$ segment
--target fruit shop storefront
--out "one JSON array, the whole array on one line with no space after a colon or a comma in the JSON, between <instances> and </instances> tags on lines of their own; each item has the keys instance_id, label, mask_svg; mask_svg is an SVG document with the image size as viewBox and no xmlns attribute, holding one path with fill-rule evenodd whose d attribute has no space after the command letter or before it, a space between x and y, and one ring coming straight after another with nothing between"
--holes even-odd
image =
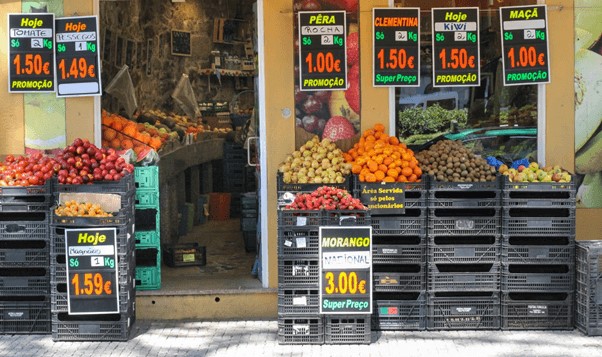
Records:
<instances>
[{"instance_id":1,"label":"fruit shop storefront","mask_svg":"<svg viewBox=\"0 0 602 357\"><path fill-rule=\"evenodd\" d=\"M472 91L447 91L444 86L432 86L409 93L403 89L374 85L373 64L380 60L390 62L374 54L375 23L373 19L373 9L393 6L418 8L423 22L428 24L432 7L479 7L478 19L499 30L491 42L500 47L498 7L505 6L547 4L547 27L550 83L531 85L530 94L535 93L537 138L537 161L542 165L556 165L575 173L578 149L594 147L600 114L593 105L587 109L588 119L578 123L581 105L589 105L591 94L575 93L576 78L599 77L599 67L583 65L582 57L596 57L589 52L599 51L600 30L582 9L600 15L599 4L584 0L520 1L397 1L377 0L359 3L359 8L345 9L354 1L304 1L257 1L258 100L259 164L259 202L261 239L259 252L261 266L259 279L262 287L244 294L226 294L216 298L216 293L204 294L203 300L195 300L189 292L138 296L138 318L166 318L160 311L173 310L170 318L194 318L190 311L199 310L199 301L205 306L219 304L211 318L250 317L275 317L279 314L278 291L281 259L279 229L279 182L275 178L287 156L297 150L317 133L327 137L347 150L351 149L366 129L397 136L399 112L405 98L412 97L420 104L422 92L430 99L454 98L453 109L466 107L461 98L466 97L464 103L480 95ZM101 146L101 100L98 96L55 99L61 103L42 108L35 102L53 94L16 94L1 90L0 98L4 110L0 123L0 153L25 153L25 136L34 123L33 117L42 118L48 115L59 120L67 144L78 138L87 138ZM346 60L348 86L355 92L345 95L344 87L338 91L299 90L299 77L319 69L307 56L301 61L299 51L302 41L298 41L299 11L323 10L346 9L346 44L357 47L356 55L348 54ZM593 184L585 199L589 205L576 208L575 235L577 240L602 240L601 206L596 206L598 169L589 167L583 173ZM63 2L62 16L99 14L99 1ZM13 1L0 5L1 13L18 13L22 11L22 1ZM421 26L421 39L429 39L434 29ZM53 123L40 123L42 130L56 127ZM3 56L0 68L8 69L7 56ZM596 93L596 86L585 82L580 88L591 86L591 92ZM7 70L0 70L0 77L8 81ZM175 170L182 162L173 160L170 167ZM301 75L299 67L308 62L309 66ZM430 56L429 44L425 49L424 59ZM320 113L328 110L326 121ZM2 28L8 28L4 18ZM3 36L1 42L7 41L8 36ZM575 103L577 96L583 100ZM175 3L170 6L186 6Z\"/></svg>"}]
</instances>

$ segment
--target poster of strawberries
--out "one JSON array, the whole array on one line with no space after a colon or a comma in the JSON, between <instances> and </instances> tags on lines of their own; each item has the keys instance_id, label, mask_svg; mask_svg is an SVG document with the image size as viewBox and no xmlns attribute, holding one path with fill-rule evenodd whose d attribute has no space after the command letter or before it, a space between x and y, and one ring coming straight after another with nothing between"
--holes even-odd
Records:
<instances>
[{"instance_id":1,"label":"poster of strawberries","mask_svg":"<svg viewBox=\"0 0 602 357\"><path fill-rule=\"evenodd\" d=\"M336 143L340 149L346 150L352 147L359 137L360 129L360 72L359 49L359 28L358 24L359 0L293 0L294 19L295 73L295 140L297 149L316 134L320 139L327 138ZM345 10L346 20L346 42L347 80L348 86L346 90L329 90L301 91L299 79L299 42L298 11L336 11Z\"/></svg>"}]
</instances>

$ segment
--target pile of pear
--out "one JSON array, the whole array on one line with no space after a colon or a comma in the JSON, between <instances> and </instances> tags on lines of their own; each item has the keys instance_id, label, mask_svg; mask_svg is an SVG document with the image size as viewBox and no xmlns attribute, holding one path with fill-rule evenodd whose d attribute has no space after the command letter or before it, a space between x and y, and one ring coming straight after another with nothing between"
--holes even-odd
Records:
<instances>
[{"instance_id":1,"label":"pile of pear","mask_svg":"<svg viewBox=\"0 0 602 357\"><path fill-rule=\"evenodd\" d=\"M510 182L555 182L564 183L571 182L571 174L567 171L562 169L559 165L542 167L536 162L531 162L528 166L522 165L515 169L514 168L510 168L506 165L501 165L498 170L500 174L507 176Z\"/></svg>"}]
</instances>

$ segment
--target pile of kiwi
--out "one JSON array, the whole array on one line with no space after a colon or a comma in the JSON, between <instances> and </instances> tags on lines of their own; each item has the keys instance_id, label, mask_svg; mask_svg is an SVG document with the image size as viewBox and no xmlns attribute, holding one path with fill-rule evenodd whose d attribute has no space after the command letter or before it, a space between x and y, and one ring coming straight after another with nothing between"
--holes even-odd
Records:
<instances>
[{"instance_id":1,"label":"pile of kiwi","mask_svg":"<svg viewBox=\"0 0 602 357\"><path fill-rule=\"evenodd\" d=\"M429 148L416 154L420 166L424 172L432 176L435 180L443 182L481 182L494 181L496 178L496 172L495 168L489 165L485 159L475 154L463 145L460 141L443 140L436 143Z\"/></svg>"}]
</instances>

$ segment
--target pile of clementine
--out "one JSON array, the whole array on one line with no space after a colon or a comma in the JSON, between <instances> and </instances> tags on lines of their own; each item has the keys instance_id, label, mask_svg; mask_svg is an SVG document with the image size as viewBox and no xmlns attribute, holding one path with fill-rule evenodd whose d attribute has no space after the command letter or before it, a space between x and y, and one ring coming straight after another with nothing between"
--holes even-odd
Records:
<instances>
[{"instance_id":1,"label":"pile of clementine","mask_svg":"<svg viewBox=\"0 0 602 357\"><path fill-rule=\"evenodd\" d=\"M395 136L390 136L385 133L385 128L383 124L378 123L372 128L364 131L358 143L344 155L346 161L352 164L352 173L358 175L360 182L419 182L421 178L422 172L412 150L407 148L405 144L400 142Z\"/></svg>"}]
</instances>

